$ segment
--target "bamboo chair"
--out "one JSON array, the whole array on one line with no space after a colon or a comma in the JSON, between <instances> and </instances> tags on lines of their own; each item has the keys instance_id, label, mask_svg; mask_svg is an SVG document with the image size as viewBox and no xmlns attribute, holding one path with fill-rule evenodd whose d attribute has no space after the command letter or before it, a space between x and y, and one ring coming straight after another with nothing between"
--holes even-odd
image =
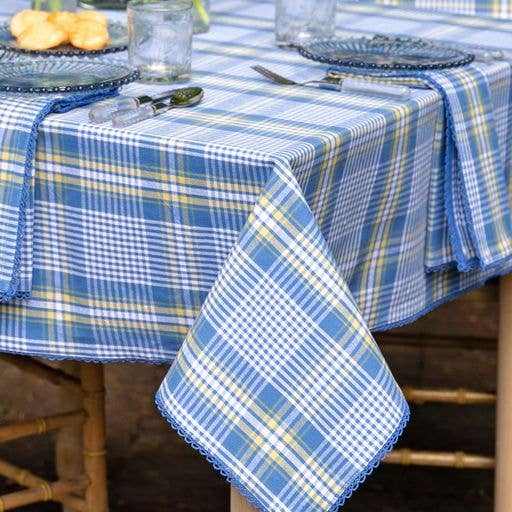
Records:
<instances>
[{"instance_id":1,"label":"bamboo chair","mask_svg":"<svg viewBox=\"0 0 512 512\"><path fill-rule=\"evenodd\" d=\"M83 442L71 447L80 461L84 470L68 478L62 477L55 481L49 481L34 474L28 470L16 466L0 458L0 474L27 489L7 494L0 495L0 512L11 510L30 504L46 501L60 502L66 511L87 512L108 512L105 437L104 386L102 364L80 363L79 377L49 366L35 359L7 354L0 354L0 360L16 366L19 370L46 381L74 394L79 398L80 408L71 412L14 423L0 425L0 443L29 436L40 435L50 431L81 428Z\"/></svg>"},{"instance_id":2,"label":"bamboo chair","mask_svg":"<svg viewBox=\"0 0 512 512\"><path fill-rule=\"evenodd\" d=\"M384 462L388 464L445 467L464 469L487 469L491 470L495 468L495 457L458 451L449 452L435 451L419 451L407 448L396 449L389 453ZM495 405L497 400L496 394L462 388L454 389L426 389L406 386L402 388L407 401L411 404L420 405L427 403L435 403L454 404L462 406L481 405ZM465 295L457 300L465 302L475 301L497 303L499 299L497 286L490 285ZM436 345L446 347L462 347L469 348L467 340L437 337L431 340L427 337L422 341L426 345ZM392 333L383 333L377 336L379 343L383 345L404 342L403 337L400 342L400 336ZM480 346L477 341L473 341L473 346Z\"/></svg>"}]
</instances>

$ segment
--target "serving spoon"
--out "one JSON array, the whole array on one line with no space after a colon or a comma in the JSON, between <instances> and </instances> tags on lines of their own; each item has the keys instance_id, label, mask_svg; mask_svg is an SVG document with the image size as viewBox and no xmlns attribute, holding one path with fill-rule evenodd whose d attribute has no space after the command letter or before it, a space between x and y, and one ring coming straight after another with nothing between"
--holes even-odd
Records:
<instances>
[{"instance_id":1,"label":"serving spoon","mask_svg":"<svg viewBox=\"0 0 512 512\"><path fill-rule=\"evenodd\" d=\"M163 102L159 102L143 105L136 109L121 110L112 116L112 125L117 128L125 127L137 123L141 121L146 120L175 108L185 108L194 106L200 103L204 95L203 89L199 87L187 87L177 91L171 97L168 103Z\"/></svg>"}]
</instances>

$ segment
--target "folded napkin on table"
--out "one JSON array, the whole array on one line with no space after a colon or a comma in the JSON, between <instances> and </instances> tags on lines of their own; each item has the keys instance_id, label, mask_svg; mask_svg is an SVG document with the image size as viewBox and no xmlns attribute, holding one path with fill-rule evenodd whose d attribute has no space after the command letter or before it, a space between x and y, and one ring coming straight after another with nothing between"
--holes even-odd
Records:
<instances>
[{"instance_id":1,"label":"folded napkin on table","mask_svg":"<svg viewBox=\"0 0 512 512\"><path fill-rule=\"evenodd\" d=\"M47 115L53 112L64 112L117 94L117 88L58 97L52 96L45 97L28 95L0 95L0 274L0 303L15 298L27 298L30 292L32 269L32 236L34 161L37 142L38 127Z\"/></svg>"},{"instance_id":2,"label":"folded napkin on table","mask_svg":"<svg viewBox=\"0 0 512 512\"><path fill-rule=\"evenodd\" d=\"M511 66L509 62L497 61L489 64L477 63L458 68L437 71L379 73L373 75L373 79L404 83L411 85L425 84L439 92L443 98L445 117L443 121L446 133L442 146L442 161L438 170L439 176L434 175L429 207L429 224L427 228L427 245L426 264L427 270L435 270L455 264L460 271L467 271L477 267L486 269L498 264L508 257L512 250L512 221L507 189L506 148L499 140L496 129L497 117L507 118L512 96ZM491 95L490 76L499 91ZM350 75L345 68L335 68L341 74Z\"/></svg>"}]
</instances>

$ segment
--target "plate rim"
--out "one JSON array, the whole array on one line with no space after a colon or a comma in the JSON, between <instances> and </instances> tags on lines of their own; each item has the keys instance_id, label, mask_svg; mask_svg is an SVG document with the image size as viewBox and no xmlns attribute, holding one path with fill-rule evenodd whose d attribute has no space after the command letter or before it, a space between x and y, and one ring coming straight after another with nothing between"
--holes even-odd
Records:
<instances>
[{"instance_id":1,"label":"plate rim","mask_svg":"<svg viewBox=\"0 0 512 512\"><path fill-rule=\"evenodd\" d=\"M362 41L369 42L374 41L374 38L362 37L317 39L301 45L296 45L297 51L303 56L308 59L332 65L354 68L365 69L391 71L421 71L447 69L464 66L469 64L474 61L475 56L469 52L464 52L455 48L449 49L459 54L460 58L447 63L427 64L390 64L368 63L346 59L338 59L331 57L323 56L310 50L309 47L315 44L354 41ZM445 50L447 48L433 44L427 46ZM396 42L407 43L403 38L396 38ZM415 41L412 37L410 43Z\"/></svg>"},{"instance_id":2,"label":"plate rim","mask_svg":"<svg viewBox=\"0 0 512 512\"><path fill-rule=\"evenodd\" d=\"M128 44L121 45L108 47L96 50L87 50L76 48L69 46L69 50L59 50L58 47L42 50L33 50L20 48L10 43L16 39L11 36L11 40L8 42L4 42L0 41L0 50L9 50L20 54L40 56L55 57L91 56L96 55L103 55L111 53L115 53L127 50ZM127 32L127 25L119 21L109 21L109 25L117 25L124 28ZM9 31L9 21L5 21L0 24L0 29L6 29Z\"/></svg>"},{"instance_id":3,"label":"plate rim","mask_svg":"<svg viewBox=\"0 0 512 512\"><path fill-rule=\"evenodd\" d=\"M140 71L125 64L116 62L115 65L120 66L126 69L126 74L122 77L110 80L104 80L91 84L81 84L66 86L49 86L21 87L10 85L3 85L0 78L0 92L19 93L54 93L77 92L84 92L122 86L135 81L140 77ZM19 66L27 65L55 63L61 65L65 63L65 59L59 58L55 59L39 59L15 61L17 60L4 61L4 64L21 65ZM113 63L107 63L96 60L87 61L82 59L69 59L72 63L91 64L110 68Z\"/></svg>"}]
</instances>

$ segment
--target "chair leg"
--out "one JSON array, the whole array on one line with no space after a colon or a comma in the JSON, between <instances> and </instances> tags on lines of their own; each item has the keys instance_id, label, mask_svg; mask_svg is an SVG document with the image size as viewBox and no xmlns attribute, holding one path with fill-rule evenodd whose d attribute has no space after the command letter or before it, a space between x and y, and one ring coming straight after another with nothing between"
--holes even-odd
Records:
<instances>
[{"instance_id":1,"label":"chair leg","mask_svg":"<svg viewBox=\"0 0 512 512\"><path fill-rule=\"evenodd\" d=\"M80 369L83 394L83 403L84 409L88 416L83 428L83 448L85 473L90 480L90 484L85 493L85 499L86 503L85 512L108 512L107 476L106 457L105 417L104 402L104 385L103 366L99 364L87 363L81 363Z\"/></svg>"},{"instance_id":2,"label":"chair leg","mask_svg":"<svg viewBox=\"0 0 512 512\"><path fill-rule=\"evenodd\" d=\"M512 512L512 406L511 402L512 396L512 275L508 275L500 279L500 314L498 348L498 373L497 396L496 445L495 499L494 512Z\"/></svg>"},{"instance_id":3,"label":"chair leg","mask_svg":"<svg viewBox=\"0 0 512 512\"><path fill-rule=\"evenodd\" d=\"M55 451L56 471L59 479L64 480L71 480L77 478L84 473L83 450L83 437L81 425L64 428L58 431L55 446ZM59 395L59 401L63 411L70 410L80 410L82 407L82 398L80 394L71 392L67 389L62 388L57 391ZM79 379L80 373L80 363L73 361L63 361L60 365L61 369L70 375ZM67 505L63 505L63 512L76 512L76 509Z\"/></svg>"},{"instance_id":4,"label":"chair leg","mask_svg":"<svg viewBox=\"0 0 512 512\"><path fill-rule=\"evenodd\" d=\"M230 512L256 512L256 509L252 505L248 503L242 495L233 487L231 487L230 504Z\"/></svg>"}]
</instances>

